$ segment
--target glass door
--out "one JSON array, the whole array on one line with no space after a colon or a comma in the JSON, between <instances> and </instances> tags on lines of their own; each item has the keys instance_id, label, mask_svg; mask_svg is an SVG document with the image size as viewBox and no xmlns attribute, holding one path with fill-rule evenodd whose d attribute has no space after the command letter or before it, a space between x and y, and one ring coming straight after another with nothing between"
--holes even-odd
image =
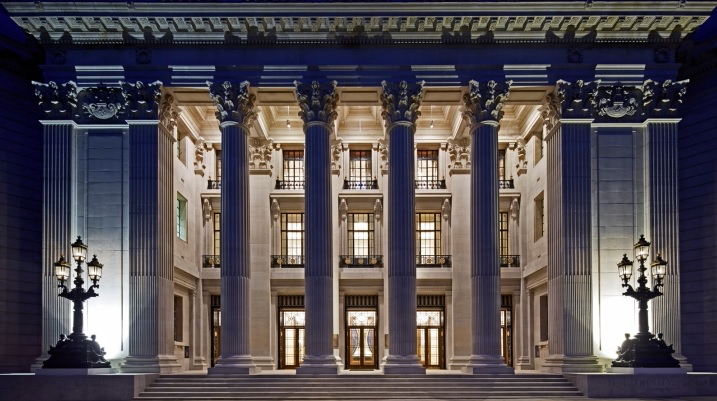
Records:
<instances>
[{"instance_id":1,"label":"glass door","mask_svg":"<svg viewBox=\"0 0 717 401\"><path fill-rule=\"evenodd\" d=\"M280 311L280 317L279 340L279 369L294 369L300 366L304 356L305 346L305 311Z\"/></svg>"},{"instance_id":2,"label":"glass door","mask_svg":"<svg viewBox=\"0 0 717 401\"><path fill-rule=\"evenodd\" d=\"M441 369L445 368L444 363L445 341L444 334L444 330L442 326L442 311L417 311L417 354L422 365L427 368Z\"/></svg>"},{"instance_id":3,"label":"glass door","mask_svg":"<svg viewBox=\"0 0 717 401\"><path fill-rule=\"evenodd\" d=\"M346 344L346 367L350 369L378 369L376 353L377 348L376 341L376 311L347 311Z\"/></svg>"}]
</instances>

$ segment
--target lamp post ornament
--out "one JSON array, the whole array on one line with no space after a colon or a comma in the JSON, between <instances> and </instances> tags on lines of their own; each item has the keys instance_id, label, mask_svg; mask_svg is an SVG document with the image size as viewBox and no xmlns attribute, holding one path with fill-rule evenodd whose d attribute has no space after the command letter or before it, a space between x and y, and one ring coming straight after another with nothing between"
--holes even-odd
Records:
<instances>
[{"instance_id":1,"label":"lamp post ornament","mask_svg":"<svg viewBox=\"0 0 717 401\"><path fill-rule=\"evenodd\" d=\"M90 298L98 296L94 289L99 288L98 283L101 277L103 265L97 259L96 254L87 264L88 277L93 283L86 291L84 285L82 264L87 259L87 247L78 236L76 241L72 245L72 256L77 264L75 270L74 287L70 291L65 284L70 277L71 264L62 255L54 265L55 275L59 283L57 287L62 289L58 296L68 299L74 303L73 320L73 332L68 336L61 334L59 340L55 346L51 346L48 352L50 356L43 364L43 368L77 368L81 369L94 368L111 368L110 362L104 359L105 352L95 340L96 336L92 335L89 340L83 332L83 303Z\"/></svg>"},{"instance_id":2,"label":"lamp post ornament","mask_svg":"<svg viewBox=\"0 0 717 401\"><path fill-rule=\"evenodd\" d=\"M648 301L664 294L659 290L664 287L663 281L666 273L667 262L658 254L650 266L653 283L653 288L646 287L647 282L645 262L648 257L650 243L641 235L639 241L634 245L635 257L640 264L638 269L639 275L636 290L628 283L632 275L633 262L624 254L622 260L617 264L619 275L623 282L622 287L627 288L623 295L631 297L638 301L638 332L632 340L629 333L625 333L625 339L618 349L618 358L612 361L612 367L628 367L632 368L641 367L650 368L667 367L671 368L679 367L679 362L671 356L675 351L672 346L666 344L661 333L656 337L649 332L648 311Z\"/></svg>"}]
</instances>

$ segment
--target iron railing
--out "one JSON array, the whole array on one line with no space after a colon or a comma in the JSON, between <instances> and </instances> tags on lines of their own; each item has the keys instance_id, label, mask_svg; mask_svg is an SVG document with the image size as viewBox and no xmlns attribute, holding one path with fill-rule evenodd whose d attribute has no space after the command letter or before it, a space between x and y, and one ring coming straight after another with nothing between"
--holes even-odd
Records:
<instances>
[{"instance_id":1,"label":"iron railing","mask_svg":"<svg viewBox=\"0 0 717 401\"><path fill-rule=\"evenodd\" d=\"M376 179L370 180L352 180L344 179L343 189L360 190L367 190L378 189L378 183Z\"/></svg>"},{"instance_id":2,"label":"iron railing","mask_svg":"<svg viewBox=\"0 0 717 401\"><path fill-rule=\"evenodd\" d=\"M220 259L220 255L202 255L202 266L205 268L220 268L221 266Z\"/></svg>"},{"instance_id":3,"label":"iron railing","mask_svg":"<svg viewBox=\"0 0 717 401\"><path fill-rule=\"evenodd\" d=\"M499 180L499 189L514 189L514 180L512 179L508 179L510 180Z\"/></svg>"},{"instance_id":4,"label":"iron railing","mask_svg":"<svg viewBox=\"0 0 717 401\"><path fill-rule=\"evenodd\" d=\"M216 180L208 179L207 185L207 189L221 189L221 182L220 180Z\"/></svg>"},{"instance_id":5,"label":"iron railing","mask_svg":"<svg viewBox=\"0 0 717 401\"><path fill-rule=\"evenodd\" d=\"M415 189L446 189L446 179L435 180L421 179L415 180Z\"/></svg>"},{"instance_id":6,"label":"iron railing","mask_svg":"<svg viewBox=\"0 0 717 401\"><path fill-rule=\"evenodd\" d=\"M500 255L500 267L520 267L520 256L518 255Z\"/></svg>"},{"instance_id":7,"label":"iron railing","mask_svg":"<svg viewBox=\"0 0 717 401\"><path fill-rule=\"evenodd\" d=\"M366 268L383 267L383 255L340 255L339 260L339 267L356 268Z\"/></svg>"},{"instance_id":8,"label":"iron railing","mask_svg":"<svg viewBox=\"0 0 717 401\"><path fill-rule=\"evenodd\" d=\"M275 186L275 189L294 190L303 190L305 187L305 181L301 180L302 181L291 181L281 180L277 178Z\"/></svg>"},{"instance_id":9,"label":"iron railing","mask_svg":"<svg viewBox=\"0 0 717 401\"><path fill-rule=\"evenodd\" d=\"M451 255L416 255L416 266L419 267L449 268L452 266L452 260Z\"/></svg>"},{"instance_id":10,"label":"iron railing","mask_svg":"<svg viewBox=\"0 0 717 401\"><path fill-rule=\"evenodd\" d=\"M271 255L271 268L304 268L304 255Z\"/></svg>"}]
</instances>

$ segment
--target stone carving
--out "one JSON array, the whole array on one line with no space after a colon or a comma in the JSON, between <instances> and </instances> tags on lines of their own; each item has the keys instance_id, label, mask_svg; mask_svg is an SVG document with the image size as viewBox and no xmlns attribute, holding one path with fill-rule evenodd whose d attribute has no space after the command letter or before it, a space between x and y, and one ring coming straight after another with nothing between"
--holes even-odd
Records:
<instances>
[{"instance_id":1,"label":"stone carving","mask_svg":"<svg viewBox=\"0 0 717 401\"><path fill-rule=\"evenodd\" d=\"M80 122L105 122L109 120L116 121L124 112L127 104L127 100L123 89L116 87L107 87L104 83L96 87L83 89L77 95L78 108L83 113L77 116Z\"/></svg>"},{"instance_id":2,"label":"stone carving","mask_svg":"<svg viewBox=\"0 0 717 401\"><path fill-rule=\"evenodd\" d=\"M447 221L451 220L450 219L451 213L451 205L450 200L447 198L445 198L442 207L442 211L443 219Z\"/></svg>"},{"instance_id":3,"label":"stone carving","mask_svg":"<svg viewBox=\"0 0 717 401\"><path fill-rule=\"evenodd\" d=\"M341 152L343 151L343 147L342 140L337 140L332 144L331 149L331 165L332 165L331 169L335 171L341 169L340 160Z\"/></svg>"},{"instance_id":4,"label":"stone carving","mask_svg":"<svg viewBox=\"0 0 717 401\"><path fill-rule=\"evenodd\" d=\"M134 84L120 81L120 85L126 101L126 119L153 119L157 117L158 113L158 107L161 95L162 81L156 81L148 84L138 81Z\"/></svg>"},{"instance_id":5,"label":"stone carving","mask_svg":"<svg viewBox=\"0 0 717 401\"><path fill-rule=\"evenodd\" d=\"M516 197L512 199L510 209L511 215L511 219L517 223L519 218L520 206L520 199Z\"/></svg>"},{"instance_id":6,"label":"stone carving","mask_svg":"<svg viewBox=\"0 0 717 401\"><path fill-rule=\"evenodd\" d=\"M348 207L347 203L345 199L341 199L339 206L340 217L343 222L347 219Z\"/></svg>"},{"instance_id":7,"label":"stone carving","mask_svg":"<svg viewBox=\"0 0 717 401\"><path fill-rule=\"evenodd\" d=\"M227 81L221 84L206 81L209 88L210 96L217 106L216 116L220 123L233 122L245 127L247 130L252 126L256 119L257 115L255 106L256 96L250 92L250 85L248 81L244 81L238 85L234 85Z\"/></svg>"},{"instance_id":8,"label":"stone carving","mask_svg":"<svg viewBox=\"0 0 717 401\"><path fill-rule=\"evenodd\" d=\"M388 160L389 156L388 145L388 141L385 139L379 139L378 144L378 152L380 159L380 168L383 172L388 170Z\"/></svg>"},{"instance_id":9,"label":"stone carving","mask_svg":"<svg viewBox=\"0 0 717 401\"><path fill-rule=\"evenodd\" d=\"M561 80L558 80L556 93L561 106L561 118L583 118L590 117L593 111L597 106L597 89L600 81L594 81L586 82L579 80L573 83Z\"/></svg>"},{"instance_id":10,"label":"stone carving","mask_svg":"<svg viewBox=\"0 0 717 401\"><path fill-rule=\"evenodd\" d=\"M661 85L654 81L650 80L646 80L643 84L642 88L643 92L643 104L646 110L648 117L676 117L679 106L683 103L683 98L686 92L688 80L674 82L670 80L665 80Z\"/></svg>"},{"instance_id":11,"label":"stone carving","mask_svg":"<svg viewBox=\"0 0 717 401\"><path fill-rule=\"evenodd\" d=\"M491 121L497 124L504 115L502 109L510 93L511 80L500 84L492 80L482 85L478 81L471 80L469 83L468 93L463 96L463 118L472 128L483 122Z\"/></svg>"},{"instance_id":12,"label":"stone carving","mask_svg":"<svg viewBox=\"0 0 717 401\"><path fill-rule=\"evenodd\" d=\"M205 224L211 220L212 208L211 204L207 198L204 198L202 204L203 216Z\"/></svg>"},{"instance_id":13,"label":"stone carving","mask_svg":"<svg viewBox=\"0 0 717 401\"><path fill-rule=\"evenodd\" d=\"M597 95L597 104L596 109L597 115L603 117L607 116L614 119L636 115L640 106L639 98L642 96L639 90L632 86L625 86L619 84L612 86L605 86L599 87Z\"/></svg>"},{"instance_id":14,"label":"stone carving","mask_svg":"<svg viewBox=\"0 0 717 401\"><path fill-rule=\"evenodd\" d=\"M72 81L59 85L53 81L48 82L47 84L33 81L31 82L35 88L35 94L38 99L38 103L44 113L44 118L57 119L73 119L75 109L77 106L77 85Z\"/></svg>"},{"instance_id":15,"label":"stone carving","mask_svg":"<svg viewBox=\"0 0 717 401\"><path fill-rule=\"evenodd\" d=\"M471 165L471 144L469 138L460 138L462 139L448 141L449 167L450 170L459 169L470 169Z\"/></svg>"},{"instance_id":16,"label":"stone carving","mask_svg":"<svg viewBox=\"0 0 717 401\"><path fill-rule=\"evenodd\" d=\"M249 160L249 166L250 170L270 170L274 167L271 163L273 154L273 140L263 140L259 138L251 138L249 144L249 151L250 155Z\"/></svg>"},{"instance_id":17,"label":"stone carving","mask_svg":"<svg viewBox=\"0 0 717 401\"><path fill-rule=\"evenodd\" d=\"M175 105L173 96L169 94L164 94L161 98L159 104L159 125L168 135L173 135L179 116L179 111Z\"/></svg>"},{"instance_id":18,"label":"stone carving","mask_svg":"<svg viewBox=\"0 0 717 401\"><path fill-rule=\"evenodd\" d=\"M528 164L526 157L526 153L525 144L524 140L522 138L517 141L517 148L518 162L516 165L516 174L519 176L527 172Z\"/></svg>"},{"instance_id":19,"label":"stone carving","mask_svg":"<svg viewBox=\"0 0 717 401\"><path fill-rule=\"evenodd\" d=\"M374 216L377 221L379 221L382 219L383 207L382 202L380 198L377 198L374 203Z\"/></svg>"},{"instance_id":20,"label":"stone carving","mask_svg":"<svg viewBox=\"0 0 717 401\"><path fill-rule=\"evenodd\" d=\"M558 125L560 117L560 102L558 98L555 94L550 94L546 96L546 100L543 104L541 110L541 115L546 132L549 133Z\"/></svg>"},{"instance_id":21,"label":"stone carving","mask_svg":"<svg viewBox=\"0 0 717 401\"><path fill-rule=\"evenodd\" d=\"M297 98L300 108L299 115L306 125L311 122L321 122L327 125L332 131L334 121L338 115L337 110L338 94L336 90L337 82L333 81L327 84L321 84L317 81L312 81L311 84L305 84L295 81L294 83L296 87Z\"/></svg>"},{"instance_id":22,"label":"stone carving","mask_svg":"<svg viewBox=\"0 0 717 401\"><path fill-rule=\"evenodd\" d=\"M206 167L204 164L205 143L204 139L200 137L197 142L195 146L195 152L194 169L194 173L204 177Z\"/></svg>"},{"instance_id":23,"label":"stone carving","mask_svg":"<svg viewBox=\"0 0 717 401\"><path fill-rule=\"evenodd\" d=\"M277 199L272 199L271 206L271 211L273 220L276 221L278 220L280 213L280 205Z\"/></svg>"},{"instance_id":24,"label":"stone carving","mask_svg":"<svg viewBox=\"0 0 717 401\"><path fill-rule=\"evenodd\" d=\"M425 81L421 81L414 84L409 84L405 81L402 81L397 84L382 81L383 90L381 94L382 114L387 129L396 123L401 122L415 123L420 114L419 108L422 100L422 91Z\"/></svg>"}]
</instances>

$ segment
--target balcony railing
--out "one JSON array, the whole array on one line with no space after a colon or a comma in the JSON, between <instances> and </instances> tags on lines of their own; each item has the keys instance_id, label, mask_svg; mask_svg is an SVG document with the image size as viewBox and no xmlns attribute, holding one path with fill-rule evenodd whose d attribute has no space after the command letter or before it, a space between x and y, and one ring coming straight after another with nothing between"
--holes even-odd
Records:
<instances>
[{"instance_id":1,"label":"balcony railing","mask_svg":"<svg viewBox=\"0 0 717 401\"><path fill-rule=\"evenodd\" d=\"M340 255L339 266L349 268L366 268L383 267L383 255Z\"/></svg>"},{"instance_id":2,"label":"balcony railing","mask_svg":"<svg viewBox=\"0 0 717 401\"><path fill-rule=\"evenodd\" d=\"M271 268L304 268L304 255L271 255Z\"/></svg>"},{"instance_id":3,"label":"balcony railing","mask_svg":"<svg viewBox=\"0 0 717 401\"><path fill-rule=\"evenodd\" d=\"M367 190L378 189L378 183L376 179L370 180L352 180L344 179L343 189L348 190L348 189L355 190Z\"/></svg>"},{"instance_id":4,"label":"balcony railing","mask_svg":"<svg viewBox=\"0 0 717 401\"><path fill-rule=\"evenodd\" d=\"M301 180L302 181L293 181L281 180L277 178L275 186L275 189L292 190L303 190L305 187L305 181Z\"/></svg>"},{"instance_id":5,"label":"balcony railing","mask_svg":"<svg viewBox=\"0 0 717 401\"><path fill-rule=\"evenodd\" d=\"M446 189L446 183L445 179L437 180L417 179L415 182L415 189Z\"/></svg>"},{"instance_id":6,"label":"balcony railing","mask_svg":"<svg viewBox=\"0 0 717 401\"><path fill-rule=\"evenodd\" d=\"M416 255L416 263L417 267L447 268L450 268L452 265L451 255Z\"/></svg>"},{"instance_id":7,"label":"balcony railing","mask_svg":"<svg viewBox=\"0 0 717 401\"><path fill-rule=\"evenodd\" d=\"M514 180L512 179L508 179L510 180L499 180L499 189L514 189Z\"/></svg>"},{"instance_id":8,"label":"balcony railing","mask_svg":"<svg viewBox=\"0 0 717 401\"><path fill-rule=\"evenodd\" d=\"M221 182L220 180L216 180L208 179L207 185L207 189L221 189Z\"/></svg>"},{"instance_id":9,"label":"balcony railing","mask_svg":"<svg viewBox=\"0 0 717 401\"><path fill-rule=\"evenodd\" d=\"M500 255L500 267L520 267L520 255Z\"/></svg>"},{"instance_id":10,"label":"balcony railing","mask_svg":"<svg viewBox=\"0 0 717 401\"><path fill-rule=\"evenodd\" d=\"M202 255L202 266L205 268L220 268L221 265L220 260L220 255Z\"/></svg>"}]
</instances>

